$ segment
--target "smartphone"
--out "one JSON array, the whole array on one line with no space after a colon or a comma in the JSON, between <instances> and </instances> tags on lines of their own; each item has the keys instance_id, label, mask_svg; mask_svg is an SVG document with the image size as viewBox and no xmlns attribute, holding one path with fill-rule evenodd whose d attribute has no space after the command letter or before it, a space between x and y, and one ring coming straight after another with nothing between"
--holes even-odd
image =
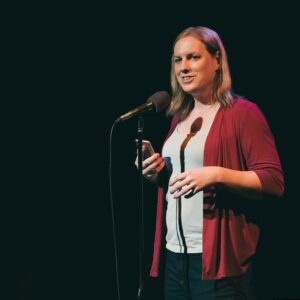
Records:
<instances>
[{"instance_id":1,"label":"smartphone","mask_svg":"<svg viewBox=\"0 0 300 300\"><path fill-rule=\"evenodd\" d=\"M146 151L144 153L145 156L148 157L152 156L155 152L150 141L146 140L142 140L142 144L145 145L146 149ZM138 139L136 139L135 142L138 147Z\"/></svg>"}]
</instances>

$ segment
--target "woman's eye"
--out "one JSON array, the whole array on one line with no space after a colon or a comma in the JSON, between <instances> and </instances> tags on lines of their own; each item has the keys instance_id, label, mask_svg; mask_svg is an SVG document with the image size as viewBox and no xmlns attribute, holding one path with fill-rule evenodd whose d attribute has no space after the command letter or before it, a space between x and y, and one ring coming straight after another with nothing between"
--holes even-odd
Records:
<instances>
[{"instance_id":1,"label":"woman's eye","mask_svg":"<svg viewBox=\"0 0 300 300\"><path fill-rule=\"evenodd\" d=\"M194 60L197 60L201 57L197 55L193 55L195 56L192 56L193 61Z\"/></svg>"},{"instance_id":2,"label":"woman's eye","mask_svg":"<svg viewBox=\"0 0 300 300\"><path fill-rule=\"evenodd\" d=\"M176 63L180 62L182 60L179 58L175 58L174 61Z\"/></svg>"}]
</instances>

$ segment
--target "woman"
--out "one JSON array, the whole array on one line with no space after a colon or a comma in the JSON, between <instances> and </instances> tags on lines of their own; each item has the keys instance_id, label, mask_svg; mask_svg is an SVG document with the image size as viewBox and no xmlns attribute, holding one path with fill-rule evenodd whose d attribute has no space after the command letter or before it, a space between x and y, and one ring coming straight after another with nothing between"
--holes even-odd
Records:
<instances>
[{"instance_id":1,"label":"woman","mask_svg":"<svg viewBox=\"0 0 300 300\"><path fill-rule=\"evenodd\" d=\"M274 196L281 197L284 189L282 169L272 134L264 116L255 104L233 93L226 53L221 40L215 31L205 27L191 27L183 31L175 40L172 59L171 80L173 96L168 112L172 119L171 126L162 150L162 158L158 152L143 160L143 175L151 181L159 183L154 255L150 275L156 277L158 273L161 250L165 248L167 253L165 271L165 298L174 300L179 299L212 299L216 297L224 299L245 299L249 296L252 259L255 253L259 235L259 204L267 197ZM164 198L167 202L166 216L164 216ZM166 247L162 245L162 240L166 240Z\"/></svg>"}]
</instances>

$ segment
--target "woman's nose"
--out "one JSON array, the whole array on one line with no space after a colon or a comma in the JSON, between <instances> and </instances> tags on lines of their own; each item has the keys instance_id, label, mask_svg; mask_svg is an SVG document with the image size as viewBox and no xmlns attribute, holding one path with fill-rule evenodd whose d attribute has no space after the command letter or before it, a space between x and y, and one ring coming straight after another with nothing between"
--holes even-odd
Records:
<instances>
[{"instance_id":1,"label":"woman's nose","mask_svg":"<svg viewBox=\"0 0 300 300\"><path fill-rule=\"evenodd\" d=\"M190 66L189 67L189 62L186 60L182 60L181 67L181 72L185 73L186 72L189 70Z\"/></svg>"}]
</instances>

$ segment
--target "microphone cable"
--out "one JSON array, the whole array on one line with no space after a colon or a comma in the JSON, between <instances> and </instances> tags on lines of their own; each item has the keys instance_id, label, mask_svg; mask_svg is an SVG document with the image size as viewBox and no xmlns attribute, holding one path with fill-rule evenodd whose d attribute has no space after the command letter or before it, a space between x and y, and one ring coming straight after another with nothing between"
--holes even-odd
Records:
<instances>
[{"instance_id":1,"label":"microphone cable","mask_svg":"<svg viewBox=\"0 0 300 300\"><path fill-rule=\"evenodd\" d=\"M118 260L118 254L117 247L116 234L115 225L114 204L113 199L112 178L112 134L116 124L119 123L117 119L113 124L111 128L110 134L109 149L109 185L111 210L112 224L113 243L114 249L115 269L116 278L117 290L117 299L120 300L120 286L119 281Z\"/></svg>"}]
</instances>

